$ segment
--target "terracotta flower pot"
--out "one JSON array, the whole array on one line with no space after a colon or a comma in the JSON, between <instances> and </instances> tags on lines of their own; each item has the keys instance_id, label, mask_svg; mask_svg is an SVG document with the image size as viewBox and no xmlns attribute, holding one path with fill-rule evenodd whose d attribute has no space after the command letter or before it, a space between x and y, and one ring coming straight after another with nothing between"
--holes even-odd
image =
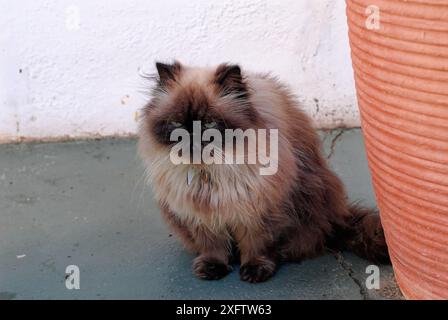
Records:
<instances>
[{"instance_id":1,"label":"terracotta flower pot","mask_svg":"<svg viewBox=\"0 0 448 320\"><path fill-rule=\"evenodd\" d=\"M397 281L405 297L411 299L448 299L448 0L347 0L347 11L351 49L361 121L374 188Z\"/></svg>"}]
</instances>

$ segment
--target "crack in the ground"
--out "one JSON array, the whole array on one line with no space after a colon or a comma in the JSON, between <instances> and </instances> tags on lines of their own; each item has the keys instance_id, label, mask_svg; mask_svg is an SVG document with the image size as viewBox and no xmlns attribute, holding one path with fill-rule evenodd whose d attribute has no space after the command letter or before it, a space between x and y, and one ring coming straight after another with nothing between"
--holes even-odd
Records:
<instances>
[{"instance_id":1,"label":"crack in the ground","mask_svg":"<svg viewBox=\"0 0 448 320\"><path fill-rule=\"evenodd\" d=\"M363 300L369 300L370 298L365 287L363 286L362 281L355 277L355 273L352 268L350 264L345 261L345 259L341 253L342 252L333 252L333 254L335 258L341 267L346 271L347 271L347 274L358 287L359 289L360 295L362 296Z\"/></svg>"},{"instance_id":2,"label":"crack in the ground","mask_svg":"<svg viewBox=\"0 0 448 320\"><path fill-rule=\"evenodd\" d=\"M340 139L347 129L339 129L339 131L332 139L330 147L330 151L327 157L327 159L330 159L333 155L335 151L336 144L338 141Z\"/></svg>"}]
</instances>

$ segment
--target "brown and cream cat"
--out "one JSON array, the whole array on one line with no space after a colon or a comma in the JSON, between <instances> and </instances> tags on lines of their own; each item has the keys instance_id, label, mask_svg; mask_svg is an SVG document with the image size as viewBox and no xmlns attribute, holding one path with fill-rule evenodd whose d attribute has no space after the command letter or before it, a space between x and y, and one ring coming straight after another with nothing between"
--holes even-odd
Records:
<instances>
[{"instance_id":1,"label":"brown and cream cat","mask_svg":"<svg viewBox=\"0 0 448 320\"><path fill-rule=\"evenodd\" d=\"M348 250L375 262L388 262L388 253L379 217L374 211L349 204L342 182L329 168L321 152L320 140L310 121L286 87L271 77L242 71L239 66L223 64L215 68L188 67L176 62L172 64L156 63L158 73L150 102L144 107L139 132L139 151L147 167L149 179L166 221L188 249L197 254L192 266L196 276L205 279L220 279L231 271L232 258L238 258L241 264L240 275L242 280L255 283L265 281L273 275L281 262L298 261L321 254L327 249ZM170 151L173 145L170 136L174 129L182 127L192 134L192 121L200 121L206 124L211 123L221 132L227 129L278 129L278 171L272 175L260 175L256 164L173 164L170 160ZM189 171L193 166L201 173L187 179Z\"/></svg>"}]
</instances>

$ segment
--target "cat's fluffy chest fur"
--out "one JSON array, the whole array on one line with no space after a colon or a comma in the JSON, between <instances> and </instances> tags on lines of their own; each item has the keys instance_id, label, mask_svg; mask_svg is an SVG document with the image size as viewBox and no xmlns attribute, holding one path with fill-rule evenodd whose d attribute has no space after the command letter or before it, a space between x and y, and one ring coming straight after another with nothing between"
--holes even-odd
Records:
<instances>
[{"instance_id":1,"label":"cat's fluffy chest fur","mask_svg":"<svg viewBox=\"0 0 448 320\"><path fill-rule=\"evenodd\" d=\"M265 202L272 184L270 177L258 175L258 165L216 165L205 168L187 165L174 165L164 157L156 157L150 160L149 178L156 198L159 202L165 205L180 219L188 223L205 225L213 232L218 232L234 228L239 225L249 225L257 223L265 210ZM192 176L190 184L188 182L189 170Z\"/></svg>"}]
</instances>

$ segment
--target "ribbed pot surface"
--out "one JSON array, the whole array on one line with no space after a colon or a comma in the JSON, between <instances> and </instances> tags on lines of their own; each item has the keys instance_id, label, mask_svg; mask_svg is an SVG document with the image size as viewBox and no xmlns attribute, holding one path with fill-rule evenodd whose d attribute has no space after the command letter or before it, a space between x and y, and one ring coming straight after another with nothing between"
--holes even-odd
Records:
<instances>
[{"instance_id":1,"label":"ribbed pot surface","mask_svg":"<svg viewBox=\"0 0 448 320\"><path fill-rule=\"evenodd\" d=\"M448 0L347 0L347 12L353 64L363 132L377 201L397 281L405 297L411 299L448 299ZM366 8L373 5L379 9L379 29L372 28L372 19L367 26Z\"/></svg>"}]
</instances>

